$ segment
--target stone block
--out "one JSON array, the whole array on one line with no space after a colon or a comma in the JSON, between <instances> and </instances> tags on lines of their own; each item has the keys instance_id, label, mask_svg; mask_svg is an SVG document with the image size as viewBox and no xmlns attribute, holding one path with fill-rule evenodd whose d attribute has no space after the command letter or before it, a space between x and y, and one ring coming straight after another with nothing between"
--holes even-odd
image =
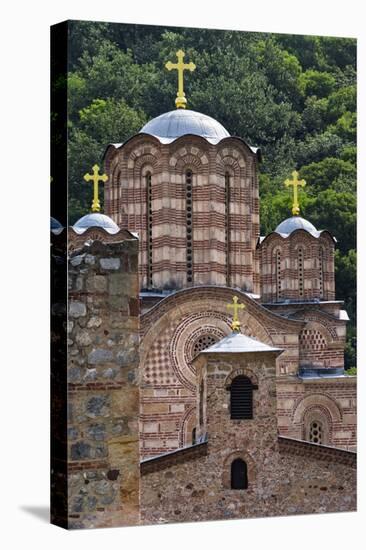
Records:
<instances>
[{"instance_id":1,"label":"stone block","mask_svg":"<svg viewBox=\"0 0 366 550\"><path fill-rule=\"evenodd\" d=\"M179 404L174 404L170 405L170 409L172 413L180 412L184 412L185 407L184 403L177 403Z\"/></svg>"},{"instance_id":2,"label":"stone block","mask_svg":"<svg viewBox=\"0 0 366 550\"><path fill-rule=\"evenodd\" d=\"M109 416L110 410L110 398L106 395L96 395L91 397L87 400L85 410L86 416L93 418L100 416Z\"/></svg>"},{"instance_id":3,"label":"stone block","mask_svg":"<svg viewBox=\"0 0 366 550\"><path fill-rule=\"evenodd\" d=\"M93 349L88 355L88 363L94 365L99 364L103 364L111 362L113 359L113 352L110 350L104 349L98 348L100 349Z\"/></svg>"},{"instance_id":4,"label":"stone block","mask_svg":"<svg viewBox=\"0 0 366 550\"><path fill-rule=\"evenodd\" d=\"M92 292L105 292L107 289L107 281L105 276L101 275L95 275L91 277L89 277L86 281L86 287L87 291Z\"/></svg>"},{"instance_id":5,"label":"stone block","mask_svg":"<svg viewBox=\"0 0 366 550\"><path fill-rule=\"evenodd\" d=\"M118 258L101 258L100 261L100 265L102 269L109 270L118 270L120 267L120 259Z\"/></svg>"},{"instance_id":6,"label":"stone block","mask_svg":"<svg viewBox=\"0 0 366 550\"><path fill-rule=\"evenodd\" d=\"M84 330L81 330L81 331L77 333L75 338L76 340L76 342L79 346L84 347L89 345L92 343L92 339L91 339L89 334L88 331Z\"/></svg>"},{"instance_id":7,"label":"stone block","mask_svg":"<svg viewBox=\"0 0 366 550\"><path fill-rule=\"evenodd\" d=\"M84 303L77 301L70 301L69 308L69 313L71 317L75 317L76 318L81 317L86 315L86 306Z\"/></svg>"}]
</instances>

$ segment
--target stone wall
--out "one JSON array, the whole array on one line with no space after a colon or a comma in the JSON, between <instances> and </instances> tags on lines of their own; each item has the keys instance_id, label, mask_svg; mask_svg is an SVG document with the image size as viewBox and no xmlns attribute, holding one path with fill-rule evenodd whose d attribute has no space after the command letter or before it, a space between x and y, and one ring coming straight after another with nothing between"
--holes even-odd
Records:
<instances>
[{"instance_id":1,"label":"stone wall","mask_svg":"<svg viewBox=\"0 0 366 550\"><path fill-rule=\"evenodd\" d=\"M141 318L141 448L142 458L155 456L191 444L192 440L192 431L197 423L197 410L196 373L192 360L199 351L230 333L231 316L227 306L235 294L246 307L239 314L243 333L285 350L277 360L277 373L296 373L298 369L298 334L303 326L303 321L292 321L274 315L243 293L223 288L201 287L181 291L164 299Z\"/></svg>"},{"instance_id":2,"label":"stone wall","mask_svg":"<svg viewBox=\"0 0 366 550\"><path fill-rule=\"evenodd\" d=\"M322 425L322 444L355 451L357 443L357 378L352 376L334 378L308 379L277 379L277 409L279 433L284 436L299 439L309 440L311 423L315 421Z\"/></svg>"},{"instance_id":3,"label":"stone wall","mask_svg":"<svg viewBox=\"0 0 366 550\"><path fill-rule=\"evenodd\" d=\"M270 476L267 469L253 468L253 474L247 490L233 490L227 487L225 470L228 466L219 456L211 453L209 441L206 457L203 452L188 454L180 461L176 456L157 458L142 464L142 485L141 520L143 524L261 517L348 511L356 511L356 455L350 452L328 449L324 455L319 447L305 442L294 442L281 439L270 451L267 465L270 469Z\"/></svg>"},{"instance_id":4,"label":"stone wall","mask_svg":"<svg viewBox=\"0 0 366 550\"><path fill-rule=\"evenodd\" d=\"M69 516L68 527L73 528L137 524L139 520L139 432L138 424L139 404L139 308L137 263L138 241L130 235L108 242L108 235L102 229L93 229L100 240L89 241L86 237L83 245L75 249L71 242L72 252L69 261L68 369L68 457L69 489L68 500Z\"/></svg>"},{"instance_id":5,"label":"stone wall","mask_svg":"<svg viewBox=\"0 0 366 550\"><path fill-rule=\"evenodd\" d=\"M170 454L146 460L142 464L141 513L142 523L158 523L182 521L195 521L311 513L334 512L356 510L356 462L354 453L307 443L287 440L277 436L275 352L262 353L223 354L203 353L194 361L204 384L204 407L202 433L208 432L208 441ZM257 387L254 391L253 420L230 420L230 393L227 385L238 374L248 376ZM239 457L247 464L248 488L244 490L231 490L230 474L232 462Z\"/></svg>"}]
</instances>

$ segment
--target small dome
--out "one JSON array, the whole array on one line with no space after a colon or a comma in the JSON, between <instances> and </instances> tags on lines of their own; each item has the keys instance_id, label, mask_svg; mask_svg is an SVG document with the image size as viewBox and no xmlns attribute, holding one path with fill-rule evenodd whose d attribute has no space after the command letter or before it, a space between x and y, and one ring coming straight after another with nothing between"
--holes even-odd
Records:
<instances>
[{"instance_id":1,"label":"small dome","mask_svg":"<svg viewBox=\"0 0 366 550\"><path fill-rule=\"evenodd\" d=\"M317 231L313 224L303 218L299 216L294 216L287 219L282 222L276 227L275 232L281 234L288 235L295 231L299 229L305 230L317 238L319 235L319 231Z\"/></svg>"},{"instance_id":2,"label":"small dome","mask_svg":"<svg viewBox=\"0 0 366 550\"><path fill-rule=\"evenodd\" d=\"M146 133L163 139L161 141L168 143L181 136L188 134L192 134L204 137L212 143L217 143L222 139L230 136L226 129L217 121L211 117L191 110L181 109L176 110L165 113L149 121L140 131L140 133Z\"/></svg>"},{"instance_id":3,"label":"small dome","mask_svg":"<svg viewBox=\"0 0 366 550\"><path fill-rule=\"evenodd\" d=\"M58 234L59 234L62 232L63 228L62 224L56 219L53 217L51 217L50 220L50 231L57 235Z\"/></svg>"},{"instance_id":4,"label":"small dome","mask_svg":"<svg viewBox=\"0 0 366 550\"><path fill-rule=\"evenodd\" d=\"M116 223L109 217L104 214L96 213L91 213L84 216L77 221L73 227L74 231L79 234L84 233L88 228L93 227L98 227L104 229L107 233L112 234L116 234L120 229Z\"/></svg>"}]
</instances>

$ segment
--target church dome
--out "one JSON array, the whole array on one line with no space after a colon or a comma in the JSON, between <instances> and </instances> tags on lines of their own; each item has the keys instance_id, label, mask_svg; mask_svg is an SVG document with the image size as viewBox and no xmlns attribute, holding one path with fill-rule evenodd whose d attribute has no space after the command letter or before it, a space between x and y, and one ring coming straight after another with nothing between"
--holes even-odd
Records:
<instances>
[{"instance_id":1,"label":"church dome","mask_svg":"<svg viewBox=\"0 0 366 550\"><path fill-rule=\"evenodd\" d=\"M93 227L98 227L104 229L107 233L112 234L116 234L120 229L116 223L109 217L104 214L98 213L91 213L84 216L77 221L73 227L74 231L79 234L84 233L88 228Z\"/></svg>"},{"instance_id":2,"label":"church dome","mask_svg":"<svg viewBox=\"0 0 366 550\"><path fill-rule=\"evenodd\" d=\"M293 216L287 219L282 222L276 227L275 232L281 234L288 235L295 231L299 229L305 230L317 238L319 235L319 231L316 230L315 226L305 219L299 216Z\"/></svg>"},{"instance_id":3,"label":"church dome","mask_svg":"<svg viewBox=\"0 0 366 550\"><path fill-rule=\"evenodd\" d=\"M50 219L50 231L57 235L61 233L63 229L63 227L62 225L56 218L52 217Z\"/></svg>"},{"instance_id":4,"label":"church dome","mask_svg":"<svg viewBox=\"0 0 366 550\"><path fill-rule=\"evenodd\" d=\"M182 109L177 109L163 114L149 121L140 131L140 133L145 133L156 136L164 143L168 143L183 135L190 134L201 136L205 138L212 143L217 143L222 139L230 136L227 130L217 121L211 117L201 113L190 110Z\"/></svg>"}]
</instances>

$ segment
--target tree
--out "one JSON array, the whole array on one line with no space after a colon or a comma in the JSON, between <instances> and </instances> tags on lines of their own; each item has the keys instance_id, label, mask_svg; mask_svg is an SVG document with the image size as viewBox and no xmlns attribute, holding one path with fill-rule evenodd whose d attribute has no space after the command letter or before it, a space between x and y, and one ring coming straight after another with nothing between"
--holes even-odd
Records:
<instances>
[{"instance_id":1,"label":"tree","mask_svg":"<svg viewBox=\"0 0 366 550\"><path fill-rule=\"evenodd\" d=\"M354 190L356 179L356 169L354 165L347 161L332 157L328 157L318 162L314 162L302 167L300 171L302 178L306 180L308 187L308 192L312 194L318 193L331 187L334 181L341 176L347 178L349 182L350 190Z\"/></svg>"},{"instance_id":2,"label":"tree","mask_svg":"<svg viewBox=\"0 0 366 550\"><path fill-rule=\"evenodd\" d=\"M334 89L336 84L336 80L333 75L329 73L311 69L310 69L302 73L299 78L299 82L300 88L305 96L314 95L320 98L328 96Z\"/></svg>"}]
</instances>

